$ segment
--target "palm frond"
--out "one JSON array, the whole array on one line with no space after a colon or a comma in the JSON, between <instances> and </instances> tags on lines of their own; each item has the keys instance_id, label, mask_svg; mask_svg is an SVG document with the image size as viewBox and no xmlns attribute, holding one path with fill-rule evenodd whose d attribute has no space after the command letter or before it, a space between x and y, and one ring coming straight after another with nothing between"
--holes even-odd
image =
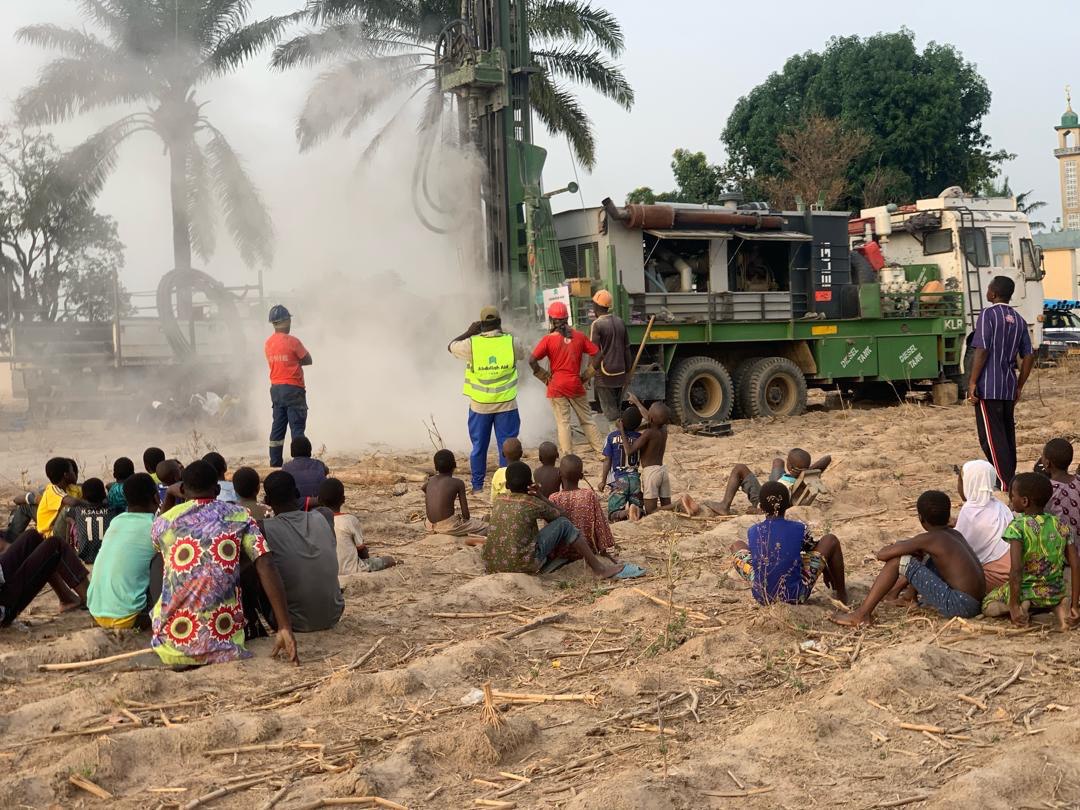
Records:
<instances>
[{"instance_id":1,"label":"palm frond","mask_svg":"<svg viewBox=\"0 0 1080 810\"><path fill-rule=\"evenodd\" d=\"M537 42L552 43L569 40L572 44L597 47L612 57L619 57L625 50L625 41L621 25L613 14L602 8L594 8L590 3L579 0L533 0L528 7L528 23L530 35Z\"/></svg>"},{"instance_id":2,"label":"palm frond","mask_svg":"<svg viewBox=\"0 0 1080 810\"><path fill-rule=\"evenodd\" d=\"M307 98L296 127L297 138L302 151L306 151L344 126L355 121L359 123L405 84L416 81L421 71L430 66L423 64L422 54L398 54L374 58L363 58L346 62L322 74L316 81Z\"/></svg>"},{"instance_id":3,"label":"palm frond","mask_svg":"<svg viewBox=\"0 0 1080 810\"><path fill-rule=\"evenodd\" d=\"M424 51L432 54L433 49L417 42L414 32L393 27L375 26L357 21L350 21L326 26L318 31L307 31L275 47L271 62L272 66L281 69L319 64L337 57L379 56L408 51Z\"/></svg>"},{"instance_id":4,"label":"palm frond","mask_svg":"<svg viewBox=\"0 0 1080 810\"><path fill-rule=\"evenodd\" d=\"M21 27L15 33L15 39L20 42L60 51L72 57L83 58L101 58L114 55L112 49L94 35L75 28L67 28L51 24L39 24Z\"/></svg>"},{"instance_id":5,"label":"palm frond","mask_svg":"<svg viewBox=\"0 0 1080 810\"><path fill-rule=\"evenodd\" d=\"M135 101L152 93L152 85L148 76L135 70L121 57L112 58L62 58L52 61L41 70L37 84L23 91L15 101L16 114L23 123L38 125L57 123L78 113L115 104Z\"/></svg>"},{"instance_id":6,"label":"palm frond","mask_svg":"<svg viewBox=\"0 0 1080 810\"><path fill-rule=\"evenodd\" d=\"M315 23L322 24L339 22L351 19L363 19L370 23L416 27L420 24L423 10L420 3L415 0L309 0L304 12L308 19Z\"/></svg>"},{"instance_id":7,"label":"palm frond","mask_svg":"<svg viewBox=\"0 0 1080 810\"><path fill-rule=\"evenodd\" d=\"M187 215L192 248L203 261L209 260L216 250L216 217L217 209L214 193L214 186L206 156L197 142L189 143L186 177L187 195Z\"/></svg>"},{"instance_id":8,"label":"palm frond","mask_svg":"<svg viewBox=\"0 0 1080 810\"><path fill-rule=\"evenodd\" d=\"M124 7L113 0L80 0L80 4L85 15L98 25L117 37L123 30L126 21L130 15Z\"/></svg>"},{"instance_id":9,"label":"palm frond","mask_svg":"<svg viewBox=\"0 0 1080 810\"><path fill-rule=\"evenodd\" d=\"M251 0L205 0L194 23L194 31L200 43L216 43L237 31L243 26L251 7Z\"/></svg>"},{"instance_id":10,"label":"palm frond","mask_svg":"<svg viewBox=\"0 0 1080 810\"><path fill-rule=\"evenodd\" d=\"M126 116L102 129L66 154L43 185L46 198L61 199L71 197L88 201L94 199L100 192L106 180L116 166L119 148L126 139L135 133L153 129L146 115L141 113Z\"/></svg>"},{"instance_id":11,"label":"palm frond","mask_svg":"<svg viewBox=\"0 0 1080 810\"><path fill-rule=\"evenodd\" d=\"M300 16L298 12L293 14L270 17L239 28L223 38L207 53L203 65L204 75L221 75L237 68L265 47L276 41L283 30Z\"/></svg>"},{"instance_id":12,"label":"palm frond","mask_svg":"<svg viewBox=\"0 0 1080 810\"><path fill-rule=\"evenodd\" d=\"M563 135L568 138L575 156L584 168L591 171L596 164L595 141L590 120L576 97L564 89L557 87L545 72L532 76L530 95L534 111L551 135Z\"/></svg>"},{"instance_id":13,"label":"palm frond","mask_svg":"<svg viewBox=\"0 0 1080 810\"><path fill-rule=\"evenodd\" d=\"M269 267L273 258L273 228L270 216L259 191L247 173L239 157L219 131L210 127L211 138L206 146L207 157L216 195L224 215L226 227L246 264L252 266L258 262Z\"/></svg>"},{"instance_id":14,"label":"palm frond","mask_svg":"<svg viewBox=\"0 0 1080 810\"><path fill-rule=\"evenodd\" d=\"M614 101L627 110L632 108L634 101L634 91L619 68L606 60L599 51L588 51L572 48L560 48L562 49L533 51L532 56L535 63L551 76L565 78L591 87L599 93Z\"/></svg>"},{"instance_id":15,"label":"palm frond","mask_svg":"<svg viewBox=\"0 0 1080 810\"><path fill-rule=\"evenodd\" d=\"M410 104L414 98L426 89L433 88L442 99L442 92L436 81L432 79L420 85L415 91L411 93L394 114L379 130L364 149L361 158L361 164L371 159L381 146L386 137L396 128L403 117L411 109ZM355 128L351 119L344 129L343 134L348 136ZM357 125L361 122L357 120Z\"/></svg>"}]
</instances>

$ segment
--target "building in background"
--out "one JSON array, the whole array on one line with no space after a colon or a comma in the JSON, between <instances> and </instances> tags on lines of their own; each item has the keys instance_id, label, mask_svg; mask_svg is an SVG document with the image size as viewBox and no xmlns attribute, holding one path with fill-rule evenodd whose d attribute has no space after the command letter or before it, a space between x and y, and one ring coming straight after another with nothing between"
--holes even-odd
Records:
<instances>
[{"instance_id":1,"label":"building in background","mask_svg":"<svg viewBox=\"0 0 1080 810\"><path fill-rule=\"evenodd\" d=\"M1060 125L1055 128L1058 135L1058 148L1053 151L1059 162L1062 208L1062 228L1067 231L1080 230L1080 118L1071 106L1071 96L1068 86L1066 90L1067 108L1061 118ZM1048 291L1046 297L1051 297Z\"/></svg>"},{"instance_id":2,"label":"building in background","mask_svg":"<svg viewBox=\"0 0 1080 810\"><path fill-rule=\"evenodd\" d=\"M1048 299L1059 299L1080 300L1080 227L1069 230L1034 234L1032 238L1035 244L1043 249L1043 267L1046 275L1043 281L1044 297Z\"/></svg>"}]
</instances>

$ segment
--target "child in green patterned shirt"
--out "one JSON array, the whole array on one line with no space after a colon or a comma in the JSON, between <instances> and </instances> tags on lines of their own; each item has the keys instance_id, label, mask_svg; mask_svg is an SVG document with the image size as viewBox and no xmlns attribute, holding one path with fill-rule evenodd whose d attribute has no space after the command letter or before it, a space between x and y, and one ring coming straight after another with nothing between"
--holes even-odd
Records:
<instances>
[{"instance_id":1,"label":"child in green patterned shirt","mask_svg":"<svg viewBox=\"0 0 1080 810\"><path fill-rule=\"evenodd\" d=\"M1025 473L1014 476L1010 489L1010 505L1016 516L1002 536L1010 545L1011 560L1009 581L986 594L983 603L983 614L989 617L1009 616L1014 625L1023 627L1028 624L1030 612L1052 610L1061 630L1066 630L1080 618L1080 556L1070 538L1069 525L1045 510L1053 491L1050 479L1038 473ZM1066 591L1064 576L1066 559L1071 569L1071 599Z\"/></svg>"}]
</instances>

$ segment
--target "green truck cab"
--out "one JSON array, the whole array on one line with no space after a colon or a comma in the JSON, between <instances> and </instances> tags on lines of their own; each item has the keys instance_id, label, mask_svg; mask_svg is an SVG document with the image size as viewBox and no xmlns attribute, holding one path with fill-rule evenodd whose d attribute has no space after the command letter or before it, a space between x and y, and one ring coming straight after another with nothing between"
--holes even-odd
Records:
<instances>
[{"instance_id":1,"label":"green truck cab","mask_svg":"<svg viewBox=\"0 0 1080 810\"><path fill-rule=\"evenodd\" d=\"M603 287L613 292L615 312L626 322L633 346L645 345L632 389L643 400L665 399L681 424L725 422L732 417L794 416L805 411L808 388L845 389L884 384L910 388L960 376L965 333L963 293L944 289L934 264L921 264L903 268L913 281L909 288L886 293L864 261L858 274L853 272L847 212L813 211L775 212L761 206L631 205L620 208L607 199L601 207L562 212L553 217L562 263L570 282L572 308L578 323L587 323L590 291Z\"/></svg>"}]
</instances>

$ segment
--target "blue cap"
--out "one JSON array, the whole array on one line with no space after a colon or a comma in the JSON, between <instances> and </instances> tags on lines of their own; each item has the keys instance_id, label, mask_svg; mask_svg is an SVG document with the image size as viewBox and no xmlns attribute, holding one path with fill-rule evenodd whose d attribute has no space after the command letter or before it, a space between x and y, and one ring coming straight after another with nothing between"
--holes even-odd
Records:
<instances>
[{"instance_id":1,"label":"blue cap","mask_svg":"<svg viewBox=\"0 0 1080 810\"><path fill-rule=\"evenodd\" d=\"M269 314L269 321L271 324L275 324L291 320L291 314L285 306L279 304L271 307Z\"/></svg>"}]
</instances>

